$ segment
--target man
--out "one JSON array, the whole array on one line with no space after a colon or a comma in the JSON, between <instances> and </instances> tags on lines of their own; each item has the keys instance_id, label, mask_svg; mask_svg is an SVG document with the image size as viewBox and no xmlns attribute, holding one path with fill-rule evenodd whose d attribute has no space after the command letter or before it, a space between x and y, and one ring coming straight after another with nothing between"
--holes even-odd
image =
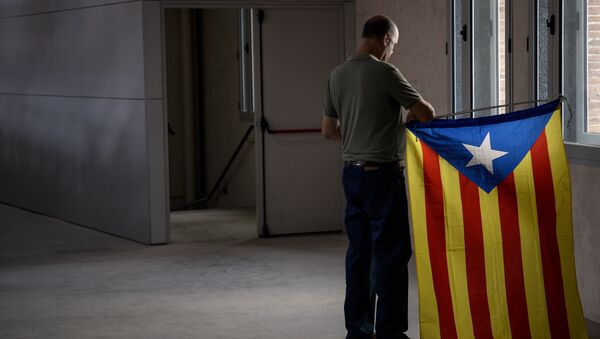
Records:
<instances>
[{"instance_id":1,"label":"man","mask_svg":"<svg viewBox=\"0 0 600 339\"><path fill-rule=\"evenodd\" d=\"M407 338L404 333L408 326L407 315L408 281L407 264L412 253L410 240L404 179L400 163L404 154L405 134L401 107L408 109L406 120L418 120L424 122L433 119L434 110L407 81L395 66L387 63L398 40L398 28L390 18L379 15L368 20L364 25L361 42L356 55L334 69L330 77L323 110L322 131L326 138L342 141L342 156L344 161L343 184L347 203L345 221L349 244L346 256L346 293L344 309L347 339L371 338L372 332L367 325L369 315L369 270L373 261L375 276L375 290L378 297L375 329L378 339Z\"/></svg>"}]
</instances>

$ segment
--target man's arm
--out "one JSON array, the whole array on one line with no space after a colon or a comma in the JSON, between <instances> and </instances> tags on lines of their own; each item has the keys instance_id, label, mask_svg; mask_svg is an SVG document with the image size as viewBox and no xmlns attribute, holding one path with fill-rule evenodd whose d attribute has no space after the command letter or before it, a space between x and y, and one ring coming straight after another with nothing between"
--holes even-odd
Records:
<instances>
[{"instance_id":1,"label":"man's arm","mask_svg":"<svg viewBox=\"0 0 600 339\"><path fill-rule=\"evenodd\" d=\"M401 106L408 110L408 113L406 118L406 122L417 120L423 122L431 121L434 117L434 110L430 103L424 100L419 94L399 71L399 70L392 66L390 74L390 87L389 85L390 94Z\"/></svg>"},{"instance_id":2,"label":"man's arm","mask_svg":"<svg viewBox=\"0 0 600 339\"><path fill-rule=\"evenodd\" d=\"M408 108L408 112L406 118L406 122L411 122L409 121L417 120L421 122L426 122L430 121L434 118L435 114L434 109L430 103L422 99L421 99Z\"/></svg>"},{"instance_id":3,"label":"man's arm","mask_svg":"<svg viewBox=\"0 0 600 339\"><path fill-rule=\"evenodd\" d=\"M322 115L322 134L325 138L333 140L340 140L341 136L339 120L336 118L330 117L326 115Z\"/></svg>"}]
</instances>

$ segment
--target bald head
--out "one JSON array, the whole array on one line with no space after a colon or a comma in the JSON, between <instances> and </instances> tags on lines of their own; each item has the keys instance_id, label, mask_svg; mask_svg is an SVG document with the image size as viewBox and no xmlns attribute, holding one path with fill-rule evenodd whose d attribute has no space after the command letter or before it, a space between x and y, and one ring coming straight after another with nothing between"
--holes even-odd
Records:
<instances>
[{"instance_id":1,"label":"bald head","mask_svg":"<svg viewBox=\"0 0 600 339\"><path fill-rule=\"evenodd\" d=\"M395 23L388 17L383 15L376 15L371 18L364 23L362 34L362 38L383 38L386 34L393 35L397 35L397 27Z\"/></svg>"},{"instance_id":2,"label":"bald head","mask_svg":"<svg viewBox=\"0 0 600 339\"><path fill-rule=\"evenodd\" d=\"M387 61L393 53L394 46L398 41L399 32L397 26L389 17L382 15L376 15L365 22L362 34L362 41L358 51L360 53L368 53L373 55L380 60Z\"/></svg>"}]
</instances>

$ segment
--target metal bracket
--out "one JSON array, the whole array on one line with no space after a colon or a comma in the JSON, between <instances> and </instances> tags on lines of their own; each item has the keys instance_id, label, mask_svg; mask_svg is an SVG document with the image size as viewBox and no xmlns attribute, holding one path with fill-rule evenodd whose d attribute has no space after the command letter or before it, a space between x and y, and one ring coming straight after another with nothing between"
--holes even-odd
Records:
<instances>
[{"instance_id":1,"label":"metal bracket","mask_svg":"<svg viewBox=\"0 0 600 339\"><path fill-rule=\"evenodd\" d=\"M267 224L265 223L263 223L262 230L262 235L260 235L264 238L268 238L270 235L269 229Z\"/></svg>"},{"instance_id":2,"label":"metal bracket","mask_svg":"<svg viewBox=\"0 0 600 339\"><path fill-rule=\"evenodd\" d=\"M264 17L265 17L264 13L264 9L263 11L262 9L258 11L258 23L261 24L264 22Z\"/></svg>"},{"instance_id":3,"label":"metal bracket","mask_svg":"<svg viewBox=\"0 0 600 339\"><path fill-rule=\"evenodd\" d=\"M270 135L271 131L270 127L267 121L264 117L265 116L261 116L260 121L260 125L262 133L263 132L267 131Z\"/></svg>"}]
</instances>

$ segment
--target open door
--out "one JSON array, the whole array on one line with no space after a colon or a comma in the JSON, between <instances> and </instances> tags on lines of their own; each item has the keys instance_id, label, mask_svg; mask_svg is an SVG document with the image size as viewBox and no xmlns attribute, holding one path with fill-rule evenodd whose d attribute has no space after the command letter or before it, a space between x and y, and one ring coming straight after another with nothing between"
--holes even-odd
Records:
<instances>
[{"instance_id":1,"label":"open door","mask_svg":"<svg viewBox=\"0 0 600 339\"><path fill-rule=\"evenodd\" d=\"M344 60L344 7L310 8L312 9L270 9L254 12L258 41L256 48L255 68L258 72L257 91L261 94L258 101L257 124L262 130L257 147L258 163L257 167L258 187L257 211L260 236L316 232L341 231L343 223L343 196L341 178L340 143L326 140L320 135L321 117L321 108L330 72Z\"/></svg>"}]
</instances>

